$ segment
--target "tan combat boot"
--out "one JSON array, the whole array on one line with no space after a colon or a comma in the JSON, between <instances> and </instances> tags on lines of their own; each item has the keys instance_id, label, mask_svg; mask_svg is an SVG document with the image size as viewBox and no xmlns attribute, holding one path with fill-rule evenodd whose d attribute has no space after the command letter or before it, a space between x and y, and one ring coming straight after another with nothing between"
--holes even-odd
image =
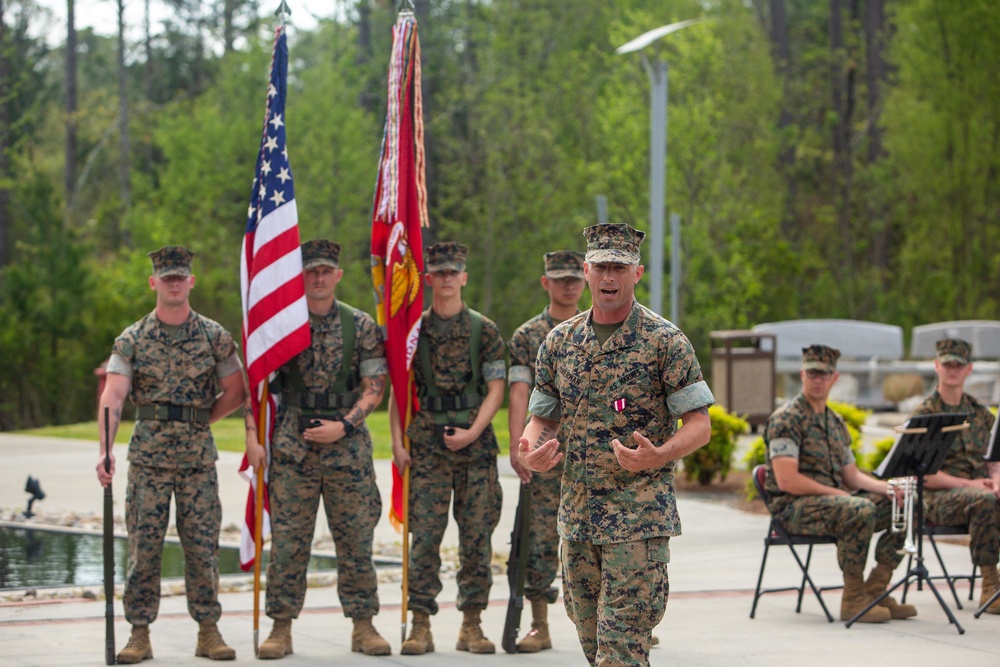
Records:
<instances>
[{"instance_id":1,"label":"tan combat boot","mask_svg":"<svg viewBox=\"0 0 1000 667\"><path fill-rule=\"evenodd\" d=\"M841 609L841 620L848 621L875 600L866 593L863 578L859 575L849 575L844 573L844 585ZM884 622L891 620L891 612L886 608L877 604L857 620L858 622L867 623Z\"/></svg>"},{"instance_id":2,"label":"tan combat boot","mask_svg":"<svg viewBox=\"0 0 1000 667\"><path fill-rule=\"evenodd\" d=\"M133 664L138 663L144 660L153 658L153 654L149 637L149 630L148 626L133 626L130 638L125 648L116 656L116 662L120 664Z\"/></svg>"},{"instance_id":3,"label":"tan combat boot","mask_svg":"<svg viewBox=\"0 0 1000 667\"><path fill-rule=\"evenodd\" d=\"M391 655L391 649L389 643L380 635L372 624L371 618L366 618L362 619L353 619L352 644L352 651L364 653L366 655Z\"/></svg>"},{"instance_id":4,"label":"tan combat boot","mask_svg":"<svg viewBox=\"0 0 1000 667\"><path fill-rule=\"evenodd\" d=\"M869 576L865 584L865 593L873 599L885 592L888 586L893 570L889 565L878 563ZM917 616L917 609L912 605L898 603L892 596L887 596L880 602L880 606L887 608L890 612L892 619L903 619Z\"/></svg>"},{"instance_id":5,"label":"tan combat boot","mask_svg":"<svg viewBox=\"0 0 1000 667\"><path fill-rule=\"evenodd\" d=\"M532 612L532 628L522 641L516 644L517 652L530 653L552 648L547 621L547 613L548 603L545 598L531 600Z\"/></svg>"},{"instance_id":6,"label":"tan combat boot","mask_svg":"<svg viewBox=\"0 0 1000 667\"><path fill-rule=\"evenodd\" d=\"M257 657L260 659L280 659L293 653L291 630L292 619L275 619L269 636L259 648Z\"/></svg>"},{"instance_id":7,"label":"tan combat boot","mask_svg":"<svg viewBox=\"0 0 1000 667\"><path fill-rule=\"evenodd\" d=\"M984 565L980 566L982 575L981 596L979 606L982 607L996 592L1000 587L1000 577L998 574L997 565ZM1000 614L1000 598L998 598L986 609L986 613L993 614Z\"/></svg>"},{"instance_id":8,"label":"tan combat boot","mask_svg":"<svg viewBox=\"0 0 1000 667\"><path fill-rule=\"evenodd\" d=\"M213 660L234 660L236 656L234 649L226 645L221 635L215 622L208 622L206 621L199 624L199 631L195 655L197 657L207 657Z\"/></svg>"},{"instance_id":9,"label":"tan combat boot","mask_svg":"<svg viewBox=\"0 0 1000 667\"><path fill-rule=\"evenodd\" d=\"M464 610L464 617L456 647L460 651L467 651L477 654L492 654L496 652L495 645L485 637L482 631L480 618L481 610Z\"/></svg>"},{"instance_id":10,"label":"tan combat boot","mask_svg":"<svg viewBox=\"0 0 1000 667\"><path fill-rule=\"evenodd\" d=\"M430 630L429 617L427 613L419 611L414 611L412 626L409 638L403 642L400 652L403 655L419 655L427 653L434 652L434 647L432 635Z\"/></svg>"}]
</instances>

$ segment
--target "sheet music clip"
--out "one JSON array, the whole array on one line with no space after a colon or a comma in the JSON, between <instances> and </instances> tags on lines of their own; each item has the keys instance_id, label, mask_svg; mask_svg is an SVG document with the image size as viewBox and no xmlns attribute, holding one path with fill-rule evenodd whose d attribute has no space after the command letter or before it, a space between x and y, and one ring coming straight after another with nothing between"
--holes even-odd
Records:
<instances>
[{"instance_id":1,"label":"sheet music clip","mask_svg":"<svg viewBox=\"0 0 1000 667\"><path fill-rule=\"evenodd\" d=\"M912 417L897 430L897 439L874 475L882 479L897 477L915 477L917 493L915 506L913 530L917 549L913 565L904 577L883 593L846 623L847 628L898 588L914 578L919 582L926 583L937 599L942 609L960 634L964 634L964 630L933 584L923 563L923 478L939 471L945 460L953 439L961 431L969 428L966 413L940 413Z\"/></svg>"}]
</instances>

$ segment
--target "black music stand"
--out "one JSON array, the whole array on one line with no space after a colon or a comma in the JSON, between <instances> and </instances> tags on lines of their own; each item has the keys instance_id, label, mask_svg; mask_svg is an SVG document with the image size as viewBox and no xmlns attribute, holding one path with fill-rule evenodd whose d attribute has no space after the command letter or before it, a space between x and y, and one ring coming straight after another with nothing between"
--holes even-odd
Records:
<instances>
[{"instance_id":1,"label":"black music stand","mask_svg":"<svg viewBox=\"0 0 1000 667\"><path fill-rule=\"evenodd\" d=\"M994 420L994 424L990 435L988 447L984 459L989 462L1000 462L1000 427L1000 416ZM974 613L974 617L978 619L987 609L991 605L1000 597L1000 588Z\"/></svg>"},{"instance_id":2,"label":"black music stand","mask_svg":"<svg viewBox=\"0 0 1000 667\"><path fill-rule=\"evenodd\" d=\"M958 432L969 427L965 413L939 413L912 417L899 429L897 439L883 462L875 472L876 476L883 479L898 477L915 477L917 493L915 501L915 524L913 528L917 549L912 566L904 577L845 623L848 628L860 618L894 591L914 578L919 582L925 582L937 599L941 607L960 634L964 634L964 630L932 582L923 561L922 549L923 541L923 477L938 472L944 461L953 439Z\"/></svg>"}]
</instances>

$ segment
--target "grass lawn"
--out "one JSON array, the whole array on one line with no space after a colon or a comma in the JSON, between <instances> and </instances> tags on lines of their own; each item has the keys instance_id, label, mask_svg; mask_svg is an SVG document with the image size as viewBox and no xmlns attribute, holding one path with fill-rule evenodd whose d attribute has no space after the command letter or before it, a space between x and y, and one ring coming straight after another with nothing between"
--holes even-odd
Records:
<instances>
[{"instance_id":1,"label":"grass lawn","mask_svg":"<svg viewBox=\"0 0 1000 667\"><path fill-rule=\"evenodd\" d=\"M231 416L212 425L213 434L218 448L224 451L243 451L245 439L243 421L240 410L237 416ZM70 425L56 426L20 431L24 435L32 435L90 440L97 442L97 422L84 422ZM376 411L366 420L372 436L374 447L374 458L379 459L391 459L391 446L389 424L387 411ZM493 425L503 456L509 452L509 434L506 408L502 408L493 420ZM131 436L132 422L124 422L116 437L116 443L127 444Z\"/></svg>"}]
</instances>

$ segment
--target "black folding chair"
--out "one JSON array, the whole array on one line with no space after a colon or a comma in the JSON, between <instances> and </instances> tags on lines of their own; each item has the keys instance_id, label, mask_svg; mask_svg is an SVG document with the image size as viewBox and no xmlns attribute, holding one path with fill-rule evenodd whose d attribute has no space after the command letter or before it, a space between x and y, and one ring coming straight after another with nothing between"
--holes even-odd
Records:
<instances>
[{"instance_id":1,"label":"black folding chair","mask_svg":"<svg viewBox=\"0 0 1000 667\"><path fill-rule=\"evenodd\" d=\"M798 594L796 613L800 613L806 585L813 591L829 622L833 622L834 618L829 611L822 597L821 591L841 589L842 585L822 587L817 586L808 572L814 546L821 544L836 544L836 539L832 536L797 535L789 533L772 513L768 533L764 539L764 551L754 597L750 618L754 618L759 598L765 594L797 590ZM799 586L762 589L762 582L769 549L772 545L784 545L788 546L803 575ZM754 468L752 475L755 488L770 513L769 498L765 489L766 466L759 465ZM796 546L808 546L804 562L796 549Z\"/></svg>"},{"instance_id":2,"label":"black folding chair","mask_svg":"<svg viewBox=\"0 0 1000 667\"><path fill-rule=\"evenodd\" d=\"M970 584L969 597L970 602L974 599L974 590L977 570L975 564L972 565L971 574L963 575L954 575L949 573L935 540L935 536L947 536L968 535L968 525L948 526L938 525L925 520L923 535L928 537L943 574L939 575L929 576L928 579L946 581L953 595L958 610L963 609L954 584L955 581L968 580ZM902 600L905 602L909 586L908 580L903 589ZM911 567L913 556L909 555L907 568ZM917 589L921 590L921 584L919 580Z\"/></svg>"}]
</instances>

